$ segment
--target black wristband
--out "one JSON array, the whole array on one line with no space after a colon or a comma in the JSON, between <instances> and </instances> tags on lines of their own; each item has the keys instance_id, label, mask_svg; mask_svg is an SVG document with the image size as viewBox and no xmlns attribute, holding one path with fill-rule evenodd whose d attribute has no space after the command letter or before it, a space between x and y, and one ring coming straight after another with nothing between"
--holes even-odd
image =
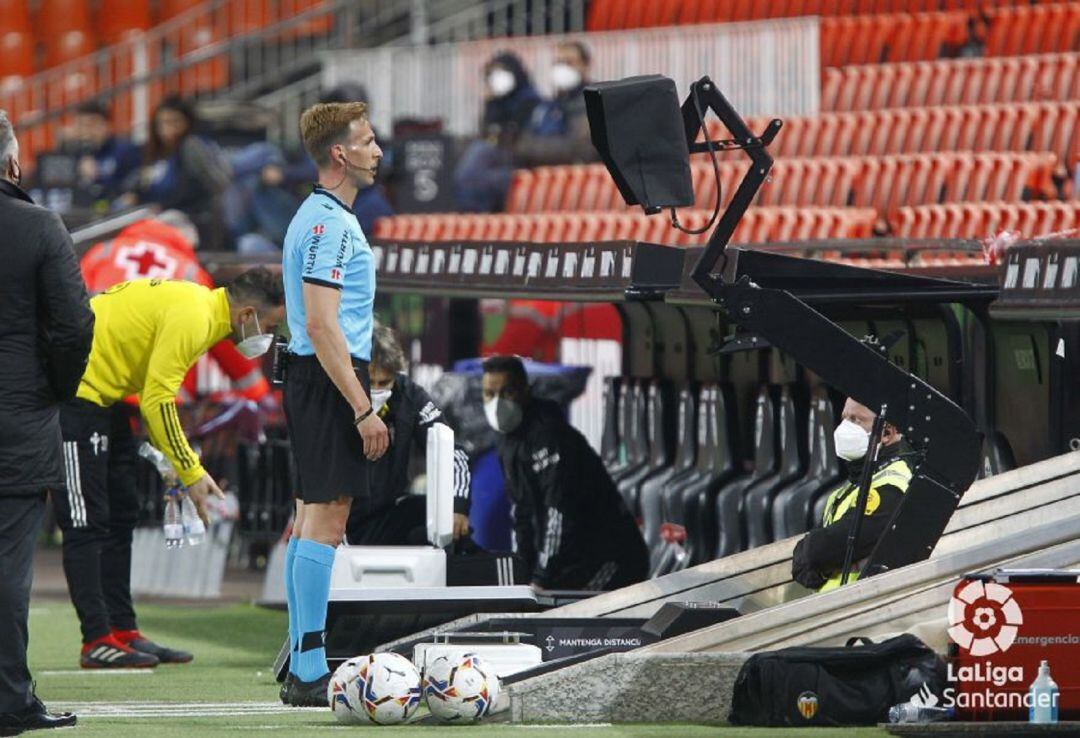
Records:
<instances>
[{"instance_id":1,"label":"black wristband","mask_svg":"<svg viewBox=\"0 0 1080 738\"><path fill-rule=\"evenodd\" d=\"M371 415L374 411L373 405L370 405L367 411L358 415L354 419L354 426L358 426Z\"/></svg>"}]
</instances>

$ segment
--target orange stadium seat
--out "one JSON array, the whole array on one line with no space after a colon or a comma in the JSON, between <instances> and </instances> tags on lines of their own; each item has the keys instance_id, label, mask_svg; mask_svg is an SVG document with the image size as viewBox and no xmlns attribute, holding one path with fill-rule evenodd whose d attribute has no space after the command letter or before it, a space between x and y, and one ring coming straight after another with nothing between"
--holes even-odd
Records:
<instances>
[{"instance_id":1,"label":"orange stadium seat","mask_svg":"<svg viewBox=\"0 0 1080 738\"><path fill-rule=\"evenodd\" d=\"M89 35L91 28L88 0L41 0L38 6L37 15L37 21L34 29L39 38L48 45L56 37L63 33L70 31L81 31Z\"/></svg>"},{"instance_id":2,"label":"orange stadium seat","mask_svg":"<svg viewBox=\"0 0 1080 738\"><path fill-rule=\"evenodd\" d=\"M1080 4L1073 2L1007 7L987 11L986 55L991 56L1010 56L1028 53L1059 51L1074 51L1080 47Z\"/></svg>"},{"instance_id":3,"label":"orange stadium seat","mask_svg":"<svg viewBox=\"0 0 1080 738\"><path fill-rule=\"evenodd\" d=\"M131 33L148 30L152 26L149 0L99 0L96 7L95 17L97 34L103 43L112 44L121 40Z\"/></svg>"},{"instance_id":4,"label":"orange stadium seat","mask_svg":"<svg viewBox=\"0 0 1080 738\"><path fill-rule=\"evenodd\" d=\"M961 43L967 31L967 14L960 12L935 12L845 16L824 18L821 24L821 58L823 67L834 67L847 65L936 59L940 56L943 46Z\"/></svg>"},{"instance_id":5,"label":"orange stadium seat","mask_svg":"<svg viewBox=\"0 0 1080 738\"><path fill-rule=\"evenodd\" d=\"M625 239L694 246L704 241L706 236L685 234L672 228L668 218L660 215L649 217L637 212L550 213L473 215L441 214L391 216L377 220L374 237L385 240L436 241L474 240L487 241L584 242ZM742 243L833 238L859 238L871 236L877 215L875 210L864 208L753 207L737 228L735 240ZM680 222L688 229L703 227L711 215L710 210L688 210L680 212Z\"/></svg>"},{"instance_id":6,"label":"orange stadium seat","mask_svg":"<svg viewBox=\"0 0 1080 738\"><path fill-rule=\"evenodd\" d=\"M1060 163L1072 167L1080 154L1080 99L1071 101L875 110L856 113L825 113L817 117L787 117L770 150L775 157L859 155L875 155L945 151L1024 151L1051 152L1057 155ZM714 121L710 121L709 132L711 138L726 137L726 132ZM767 119L748 119L752 131L762 130ZM727 152L722 157L729 160L742 155L737 152Z\"/></svg>"},{"instance_id":7,"label":"orange stadium seat","mask_svg":"<svg viewBox=\"0 0 1080 738\"><path fill-rule=\"evenodd\" d=\"M34 39L28 31L10 30L5 29L0 35L0 90L11 89L18 87L22 79L31 75L34 70Z\"/></svg>"},{"instance_id":8,"label":"orange stadium seat","mask_svg":"<svg viewBox=\"0 0 1080 738\"><path fill-rule=\"evenodd\" d=\"M94 38L89 31L79 30L67 30L50 37L45 46L46 52L45 62L47 67L53 67L85 56L94 52L97 46Z\"/></svg>"},{"instance_id":9,"label":"orange stadium seat","mask_svg":"<svg viewBox=\"0 0 1080 738\"><path fill-rule=\"evenodd\" d=\"M823 74L821 106L826 111L850 111L889 108L946 105L965 105L1033 101L1070 100L1080 96L1080 53L1057 53L1023 57L950 60L893 64L863 65L824 69Z\"/></svg>"},{"instance_id":10,"label":"orange stadium seat","mask_svg":"<svg viewBox=\"0 0 1080 738\"><path fill-rule=\"evenodd\" d=\"M984 202L953 205L928 205L900 208L889 218L895 235L904 238L984 238L1003 230L1017 230L1026 238L1062 235L1080 226L1080 201L1062 202L1041 203L1012 203Z\"/></svg>"}]
</instances>

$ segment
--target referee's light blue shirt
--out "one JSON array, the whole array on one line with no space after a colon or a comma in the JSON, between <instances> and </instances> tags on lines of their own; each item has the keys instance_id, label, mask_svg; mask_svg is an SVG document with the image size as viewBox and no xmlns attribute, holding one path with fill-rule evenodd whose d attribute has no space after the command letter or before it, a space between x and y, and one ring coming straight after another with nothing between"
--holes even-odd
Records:
<instances>
[{"instance_id":1,"label":"referee's light blue shirt","mask_svg":"<svg viewBox=\"0 0 1080 738\"><path fill-rule=\"evenodd\" d=\"M342 290L338 318L351 356L370 362L374 298L376 286L374 254L352 211L333 195L317 186L313 193L306 198L292 219L285 237L283 248L283 277L285 289L287 319L291 335L289 351L301 355L314 355L315 351L306 329L306 316L302 287L304 282Z\"/></svg>"}]
</instances>

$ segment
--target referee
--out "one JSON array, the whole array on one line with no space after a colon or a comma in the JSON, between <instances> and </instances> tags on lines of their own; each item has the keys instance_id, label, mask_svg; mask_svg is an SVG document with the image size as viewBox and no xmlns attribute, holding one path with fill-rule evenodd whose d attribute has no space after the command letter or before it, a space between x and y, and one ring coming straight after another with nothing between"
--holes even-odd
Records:
<instances>
[{"instance_id":1,"label":"referee","mask_svg":"<svg viewBox=\"0 0 1080 738\"><path fill-rule=\"evenodd\" d=\"M301 115L300 126L304 147L318 168L318 184L291 220L283 247L283 266L290 344L283 404L299 479L293 535L287 549L285 575L290 631L290 673L281 691L282 702L297 706L326 706L329 673L323 644L330 580L336 546L342 541L353 498L369 496L371 463L383 456L389 444L388 431L371 404L368 368L374 319L375 267L373 253L348 203L353 202L359 188L372 185L382 154L369 124L364 102L314 104Z\"/></svg>"}]
</instances>

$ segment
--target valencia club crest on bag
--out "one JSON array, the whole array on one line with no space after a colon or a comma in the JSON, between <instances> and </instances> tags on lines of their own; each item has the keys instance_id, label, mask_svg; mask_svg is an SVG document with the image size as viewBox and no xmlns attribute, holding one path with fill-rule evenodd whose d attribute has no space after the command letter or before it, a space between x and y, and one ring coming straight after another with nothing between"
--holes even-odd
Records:
<instances>
[{"instance_id":1,"label":"valencia club crest on bag","mask_svg":"<svg viewBox=\"0 0 1080 738\"><path fill-rule=\"evenodd\" d=\"M797 705L799 712L805 720L810 720L814 718L818 712L819 706L818 698L816 694L812 692L807 691L800 694L797 701Z\"/></svg>"}]
</instances>

